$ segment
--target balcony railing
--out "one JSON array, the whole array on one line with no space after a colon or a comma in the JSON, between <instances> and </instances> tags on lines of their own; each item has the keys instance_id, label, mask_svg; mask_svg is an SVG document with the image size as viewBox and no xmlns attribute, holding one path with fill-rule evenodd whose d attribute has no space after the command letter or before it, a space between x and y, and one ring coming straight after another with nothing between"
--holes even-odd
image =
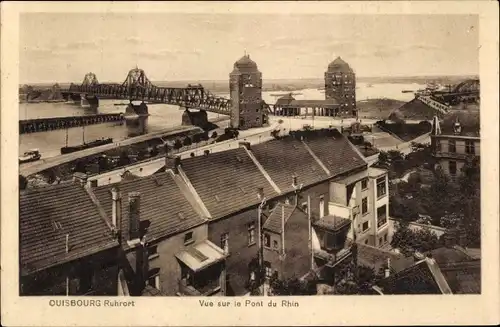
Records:
<instances>
[{"instance_id":1,"label":"balcony railing","mask_svg":"<svg viewBox=\"0 0 500 327\"><path fill-rule=\"evenodd\" d=\"M221 288L221 284L219 279L212 280L204 285L197 285L187 284L187 282L184 278L179 281L179 294L187 296L209 296L219 292Z\"/></svg>"}]
</instances>

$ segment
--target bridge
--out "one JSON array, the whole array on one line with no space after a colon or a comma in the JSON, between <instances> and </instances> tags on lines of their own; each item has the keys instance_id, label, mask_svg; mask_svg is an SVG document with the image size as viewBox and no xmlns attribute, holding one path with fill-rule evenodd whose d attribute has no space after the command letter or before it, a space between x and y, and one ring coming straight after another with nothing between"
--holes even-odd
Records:
<instances>
[{"instance_id":1,"label":"bridge","mask_svg":"<svg viewBox=\"0 0 500 327\"><path fill-rule=\"evenodd\" d=\"M188 85L184 88L176 87L160 87L153 84L147 77L145 73L142 69L136 68L130 70L123 83L119 84L115 83L101 84L94 73L87 73L81 85L71 84L68 89L61 89L61 94L65 97L70 97L76 95L81 95L92 98L125 99L132 101L146 101L150 103L161 103L179 106L188 109L194 109L207 111L230 116L232 115L231 104L230 99L214 95L207 90L201 85Z\"/></svg>"},{"instance_id":2,"label":"bridge","mask_svg":"<svg viewBox=\"0 0 500 327\"><path fill-rule=\"evenodd\" d=\"M121 122L125 119L123 114L119 113L115 114L103 114L80 116L58 117L51 118L31 119L19 121L19 133L21 134L41 132L67 128L84 126L110 122Z\"/></svg>"}]
</instances>

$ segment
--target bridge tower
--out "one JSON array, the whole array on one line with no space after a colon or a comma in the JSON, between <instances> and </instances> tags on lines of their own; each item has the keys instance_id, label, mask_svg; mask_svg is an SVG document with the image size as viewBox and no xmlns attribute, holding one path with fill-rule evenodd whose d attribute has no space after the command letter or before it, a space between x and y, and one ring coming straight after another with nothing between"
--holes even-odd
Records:
<instances>
[{"instance_id":1,"label":"bridge tower","mask_svg":"<svg viewBox=\"0 0 500 327\"><path fill-rule=\"evenodd\" d=\"M334 99L338 101L340 106L338 115L346 117L357 117L356 100L356 85L355 74L353 70L344 60L338 57L329 64L327 70L324 75L325 77L325 99Z\"/></svg>"},{"instance_id":2,"label":"bridge tower","mask_svg":"<svg viewBox=\"0 0 500 327\"><path fill-rule=\"evenodd\" d=\"M268 113L264 106L262 98L262 74L258 69L257 64L251 59L249 55L245 54L244 56L234 63L233 71L229 74L230 81L231 117L231 127L243 129L266 126L268 122Z\"/></svg>"}]
</instances>

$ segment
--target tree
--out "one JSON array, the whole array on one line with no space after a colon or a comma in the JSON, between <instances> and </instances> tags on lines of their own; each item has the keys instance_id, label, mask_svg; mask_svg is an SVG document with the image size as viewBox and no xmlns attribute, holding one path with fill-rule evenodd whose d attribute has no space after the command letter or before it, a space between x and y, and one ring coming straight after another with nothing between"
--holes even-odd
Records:
<instances>
[{"instance_id":1,"label":"tree","mask_svg":"<svg viewBox=\"0 0 500 327\"><path fill-rule=\"evenodd\" d=\"M276 271L271 277L269 282L270 288L272 295L280 296L293 295L312 295L316 294L316 285L315 281L307 280L299 280L298 278L294 277L283 279L279 278Z\"/></svg>"},{"instance_id":2,"label":"tree","mask_svg":"<svg viewBox=\"0 0 500 327\"><path fill-rule=\"evenodd\" d=\"M403 223L399 227L394 234L391 244L392 247L400 249L401 252L406 255L413 255L416 251L421 252L426 252L439 247L441 244L436 234L427 228L415 230L410 229L408 225Z\"/></svg>"},{"instance_id":3,"label":"tree","mask_svg":"<svg viewBox=\"0 0 500 327\"><path fill-rule=\"evenodd\" d=\"M182 148L183 145L181 140L179 139L177 139L175 140L173 145L174 149L179 150L181 148Z\"/></svg>"}]
</instances>

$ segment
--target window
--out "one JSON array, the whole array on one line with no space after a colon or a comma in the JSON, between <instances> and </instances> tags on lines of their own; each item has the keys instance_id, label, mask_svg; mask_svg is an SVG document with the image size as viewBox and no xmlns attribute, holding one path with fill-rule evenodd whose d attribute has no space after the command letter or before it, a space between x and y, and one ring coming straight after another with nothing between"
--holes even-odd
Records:
<instances>
[{"instance_id":1,"label":"window","mask_svg":"<svg viewBox=\"0 0 500 327\"><path fill-rule=\"evenodd\" d=\"M451 153L455 153L456 151L456 141L454 140L448 140L448 152Z\"/></svg>"},{"instance_id":2,"label":"window","mask_svg":"<svg viewBox=\"0 0 500 327\"><path fill-rule=\"evenodd\" d=\"M156 258L159 257L157 246L153 246L148 248L148 259L151 260Z\"/></svg>"},{"instance_id":3,"label":"window","mask_svg":"<svg viewBox=\"0 0 500 327\"><path fill-rule=\"evenodd\" d=\"M248 226L248 245L252 245L255 244L255 223L250 223Z\"/></svg>"},{"instance_id":4,"label":"window","mask_svg":"<svg viewBox=\"0 0 500 327\"><path fill-rule=\"evenodd\" d=\"M361 182L361 189L363 190L367 189L368 185L368 179L363 179Z\"/></svg>"},{"instance_id":5,"label":"window","mask_svg":"<svg viewBox=\"0 0 500 327\"><path fill-rule=\"evenodd\" d=\"M153 269L151 269L148 274L148 282L147 280L148 285L149 285L157 289L160 289L160 286L159 269L157 268Z\"/></svg>"},{"instance_id":6,"label":"window","mask_svg":"<svg viewBox=\"0 0 500 327\"><path fill-rule=\"evenodd\" d=\"M383 225L387 222L387 207L388 206L384 205L378 208L377 209L377 227L381 227Z\"/></svg>"},{"instance_id":7,"label":"window","mask_svg":"<svg viewBox=\"0 0 500 327\"><path fill-rule=\"evenodd\" d=\"M368 240L364 240L366 241L363 243L368 244Z\"/></svg>"},{"instance_id":8,"label":"window","mask_svg":"<svg viewBox=\"0 0 500 327\"><path fill-rule=\"evenodd\" d=\"M228 254L229 252L229 233L223 233L221 236L221 247L224 251L224 253Z\"/></svg>"},{"instance_id":9,"label":"window","mask_svg":"<svg viewBox=\"0 0 500 327\"><path fill-rule=\"evenodd\" d=\"M362 199L362 213L363 215L367 213L368 211L368 198L366 197Z\"/></svg>"},{"instance_id":10,"label":"window","mask_svg":"<svg viewBox=\"0 0 500 327\"><path fill-rule=\"evenodd\" d=\"M441 141L438 139L435 144L436 146L436 152L441 152Z\"/></svg>"},{"instance_id":11,"label":"window","mask_svg":"<svg viewBox=\"0 0 500 327\"><path fill-rule=\"evenodd\" d=\"M465 149L467 154L475 154L475 146L474 141L466 141L465 144Z\"/></svg>"},{"instance_id":12,"label":"window","mask_svg":"<svg viewBox=\"0 0 500 327\"><path fill-rule=\"evenodd\" d=\"M307 202L303 202L301 206L303 211L306 213L308 213L308 204Z\"/></svg>"},{"instance_id":13,"label":"window","mask_svg":"<svg viewBox=\"0 0 500 327\"><path fill-rule=\"evenodd\" d=\"M455 161L449 161L449 173L452 175L456 175L457 171L457 166Z\"/></svg>"},{"instance_id":14,"label":"window","mask_svg":"<svg viewBox=\"0 0 500 327\"><path fill-rule=\"evenodd\" d=\"M264 236L264 246L270 248L271 244L271 242L270 235L267 233L265 233Z\"/></svg>"},{"instance_id":15,"label":"window","mask_svg":"<svg viewBox=\"0 0 500 327\"><path fill-rule=\"evenodd\" d=\"M379 198L385 195L387 191L386 188L386 176L377 179L377 198Z\"/></svg>"},{"instance_id":16,"label":"window","mask_svg":"<svg viewBox=\"0 0 500 327\"><path fill-rule=\"evenodd\" d=\"M368 222L364 222L363 225L363 232L369 229L369 222L367 221Z\"/></svg>"},{"instance_id":17,"label":"window","mask_svg":"<svg viewBox=\"0 0 500 327\"><path fill-rule=\"evenodd\" d=\"M264 262L266 277L269 278L272 276L272 270L271 265L268 261Z\"/></svg>"},{"instance_id":18,"label":"window","mask_svg":"<svg viewBox=\"0 0 500 327\"><path fill-rule=\"evenodd\" d=\"M277 240L273 240L273 247L274 249L278 249L278 241Z\"/></svg>"},{"instance_id":19,"label":"window","mask_svg":"<svg viewBox=\"0 0 500 327\"><path fill-rule=\"evenodd\" d=\"M324 196L322 196L324 195L320 196L319 204L319 208L320 218L324 217L324 209L325 205L324 200Z\"/></svg>"},{"instance_id":20,"label":"window","mask_svg":"<svg viewBox=\"0 0 500 327\"><path fill-rule=\"evenodd\" d=\"M189 232L185 234L184 239L184 243L185 245L190 244L194 242L193 236L193 232Z\"/></svg>"}]
</instances>

